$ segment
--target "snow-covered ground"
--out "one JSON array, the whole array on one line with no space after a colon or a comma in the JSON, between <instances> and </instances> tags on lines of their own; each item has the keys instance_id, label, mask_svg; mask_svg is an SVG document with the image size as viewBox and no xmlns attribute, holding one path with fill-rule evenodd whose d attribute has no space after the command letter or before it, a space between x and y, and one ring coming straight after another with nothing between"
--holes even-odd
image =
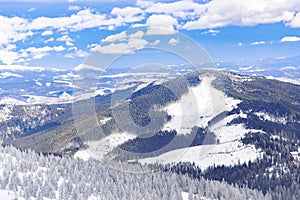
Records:
<instances>
[{"instance_id":1,"label":"snow-covered ground","mask_svg":"<svg viewBox=\"0 0 300 200\"><path fill-rule=\"evenodd\" d=\"M0 100L0 105L27 105L27 103L23 101L15 99L15 98L8 97L4 97L4 98Z\"/></svg>"},{"instance_id":2,"label":"snow-covered ground","mask_svg":"<svg viewBox=\"0 0 300 200\"><path fill-rule=\"evenodd\" d=\"M179 149L168 152L156 157L152 157L141 159L138 161L143 164L150 163L155 163L166 164L184 162L188 162L193 163L193 162L203 170L211 166L221 166L219 165L232 166L241 163L248 162L249 160L253 161L260 156L260 152L252 145L243 145L237 141L233 141L231 142L214 145L205 145Z\"/></svg>"},{"instance_id":3,"label":"snow-covered ground","mask_svg":"<svg viewBox=\"0 0 300 200\"><path fill-rule=\"evenodd\" d=\"M182 200L190 200L189 197L189 193L187 192L182 192ZM204 197L200 197L197 195L193 194L192 197L193 195L193 199L206 200L210 200L208 198Z\"/></svg>"},{"instance_id":4,"label":"snow-covered ground","mask_svg":"<svg viewBox=\"0 0 300 200\"><path fill-rule=\"evenodd\" d=\"M287 117L274 116L274 115L268 113L262 112L255 112L254 114L256 115L262 120L270 121L276 123L284 124L284 125L286 124L288 120L287 121Z\"/></svg>"},{"instance_id":5,"label":"snow-covered ground","mask_svg":"<svg viewBox=\"0 0 300 200\"><path fill-rule=\"evenodd\" d=\"M279 81L286 82L298 85L300 85L300 81L299 79L295 79L286 77L280 77L268 76L265 78L277 80Z\"/></svg>"},{"instance_id":6,"label":"snow-covered ground","mask_svg":"<svg viewBox=\"0 0 300 200\"><path fill-rule=\"evenodd\" d=\"M88 141L86 142L87 148L86 149L82 149L76 152L74 156L75 158L79 158L84 160L88 160L90 158L94 158L100 160L101 160L116 147L121 144L131 139L135 138L135 136L131 134L123 132L124 133L114 133L107 136L97 141Z\"/></svg>"},{"instance_id":7,"label":"snow-covered ground","mask_svg":"<svg viewBox=\"0 0 300 200\"><path fill-rule=\"evenodd\" d=\"M12 106L11 105L7 105L3 107L0 111L0 122L4 122L10 120L12 118L11 114L12 110Z\"/></svg>"},{"instance_id":8,"label":"snow-covered ground","mask_svg":"<svg viewBox=\"0 0 300 200\"><path fill-rule=\"evenodd\" d=\"M212 77L204 76L205 77L200 77L201 83L195 87L191 87L188 92L181 97L180 100L170 104L163 109L173 118L169 122L164 125L164 130L176 130L180 134L189 134L194 126L202 127L206 127L209 121L219 114L225 111L231 111L235 106L242 101L228 97L222 92L212 87L211 82L216 78Z\"/></svg>"}]
</instances>

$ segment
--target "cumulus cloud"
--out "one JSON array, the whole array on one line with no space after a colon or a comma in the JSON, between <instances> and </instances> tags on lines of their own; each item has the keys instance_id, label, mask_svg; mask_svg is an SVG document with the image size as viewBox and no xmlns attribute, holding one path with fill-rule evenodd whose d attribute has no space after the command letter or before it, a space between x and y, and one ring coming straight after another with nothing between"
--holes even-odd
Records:
<instances>
[{"instance_id":1,"label":"cumulus cloud","mask_svg":"<svg viewBox=\"0 0 300 200\"><path fill-rule=\"evenodd\" d=\"M103 42L113 42L121 40L125 40L127 37L127 35L125 31L122 32L114 35L110 35L106 37L106 38L101 41Z\"/></svg>"},{"instance_id":2,"label":"cumulus cloud","mask_svg":"<svg viewBox=\"0 0 300 200\"><path fill-rule=\"evenodd\" d=\"M296 42L300 41L300 37L294 36L286 36L282 38L281 41L282 42Z\"/></svg>"},{"instance_id":3,"label":"cumulus cloud","mask_svg":"<svg viewBox=\"0 0 300 200\"><path fill-rule=\"evenodd\" d=\"M174 46L179 43L179 40L175 38L171 38L168 43L169 44L173 46Z\"/></svg>"},{"instance_id":4,"label":"cumulus cloud","mask_svg":"<svg viewBox=\"0 0 300 200\"><path fill-rule=\"evenodd\" d=\"M174 31L174 27L176 27L178 26L178 22L176 18L173 17L168 15L158 14L154 14L150 16L149 17L146 22L147 26L149 26L151 28L158 28L167 29L171 31Z\"/></svg>"},{"instance_id":5,"label":"cumulus cloud","mask_svg":"<svg viewBox=\"0 0 300 200\"><path fill-rule=\"evenodd\" d=\"M21 40L25 40L28 36L29 37L33 35L33 33L30 29L29 31L27 25L28 23L29 22L25 19L18 17L11 17L11 18L3 16L0 15L0 22L1 20L0 29L0 36L1 34L0 41L0 46L3 45L7 45Z\"/></svg>"},{"instance_id":6,"label":"cumulus cloud","mask_svg":"<svg viewBox=\"0 0 300 200\"><path fill-rule=\"evenodd\" d=\"M40 59L50 54L48 53L52 51L60 52L65 50L65 47L61 46L55 46L51 47L49 46L45 46L43 47L38 47L40 48L34 47L30 47L26 49L21 51L22 52L19 56L29 57L33 59Z\"/></svg>"},{"instance_id":7,"label":"cumulus cloud","mask_svg":"<svg viewBox=\"0 0 300 200\"><path fill-rule=\"evenodd\" d=\"M113 8L111 12L112 15L116 15L117 16L116 21L118 21L119 24L126 23L128 23L137 22L142 20L146 17L144 16L145 12L143 10L137 7L129 7L121 8L115 7L117 8Z\"/></svg>"},{"instance_id":8,"label":"cumulus cloud","mask_svg":"<svg viewBox=\"0 0 300 200\"><path fill-rule=\"evenodd\" d=\"M142 39L129 39L128 42L114 43L110 43L109 45L105 45L103 46L99 45L93 48L92 50L94 51L98 51L104 54L124 54L131 53L135 50L143 49L148 43L146 40Z\"/></svg>"},{"instance_id":9,"label":"cumulus cloud","mask_svg":"<svg viewBox=\"0 0 300 200\"><path fill-rule=\"evenodd\" d=\"M296 0L281 0L272 2L272 3L268 0L254 0L250 1L246 0L229 0L225 1L221 0L213 0L205 4L203 4L204 10L197 19L189 21L183 26L183 29L191 30L212 28L221 27L232 25L241 26L253 26L259 24L263 24L281 22L288 22L293 20L295 11L300 8L300 2Z\"/></svg>"},{"instance_id":10,"label":"cumulus cloud","mask_svg":"<svg viewBox=\"0 0 300 200\"><path fill-rule=\"evenodd\" d=\"M175 32L175 27L178 27L178 23L177 19L173 17L168 15L158 14L153 14L147 19L146 24L149 28L147 32L145 33L148 35L165 35L174 34Z\"/></svg>"},{"instance_id":11,"label":"cumulus cloud","mask_svg":"<svg viewBox=\"0 0 300 200\"><path fill-rule=\"evenodd\" d=\"M68 47L73 46L74 46L73 41L74 40L67 35L64 35L60 37L55 40L58 41L65 42L66 46L70 46Z\"/></svg>"},{"instance_id":12,"label":"cumulus cloud","mask_svg":"<svg viewBox=\"0 0 300 200\"><path fill-rule=\"evenodd\" d=\"M286 24L293 28L299 28L300 26L300 12L298 12L291 21Z\"/></svg>"},{"instance_id":13,"label":"cumulus cloud","mask_svg":"<svg viewBox=\"0 0 300 200\"><path fill-rule=\"evenodd\" d=\"M16 52L5 50L0 50L0 60L1 60L3 64L6 64L10 65L14 63L18 60L18 53Z\"/></svg>"},{"instance_id":14,"label":"cumulus cloud","mask_svg":"<svg viewBox=\"0 0 300 200\"><path fill-rule=\"evenodd\" d=\"M140 6L145 9L145 11L149 13L164 14L171 15L177 18L185 19L189 18L193 18L197 16L201 13L205 11L205 7L201 4L196 3L192 1L179 1L167 3L159 2L155 3L150 1L138 0L136 5Z\"/></svg>"},{"instance_id":15,"label":"cumulus cloud","mask_svg":"<svg viewBox=\"0 0 300 200\"><path fill-rule=\"evenodd\" d=\"M46 36L53 35L53 31L51 30L47 30L41 33L42 36Z\"/></svg>"},{"instance_id":16,"label":"cumulus cloud","mask_svg":"<svg viewBox=\"0 0 300 200\"><path fill-rule=\"evenodd\" d=\"M79 58L77 57L83 58L88 56L88 53L82 50L76 50L75 52L66 54L65 57L68 58Z\"/></svg>"},{"instance_id":17,"label":"cumulus cloud","mask_svg":"<svg viewBox=\"0 0 300 200\"><path fill-rule=\"evenodd\" d=\"M143 49L149 42L143 39L142 39L145 33L142 31L138 31L134 33L128 35L125 31L121 32L121 33L109 36L102 40L102 42L106 43L110 43L108 44L95 46L93 43L93 46L92 51L98 51L104 54L124 54L133 52L134 50Z\"/></svg>"}]
</instances>

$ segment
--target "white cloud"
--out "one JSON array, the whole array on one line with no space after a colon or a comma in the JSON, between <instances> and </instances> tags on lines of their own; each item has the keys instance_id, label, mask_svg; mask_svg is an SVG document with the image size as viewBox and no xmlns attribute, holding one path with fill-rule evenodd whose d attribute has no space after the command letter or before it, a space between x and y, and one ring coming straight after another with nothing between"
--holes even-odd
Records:
<instances>
[{"instance_id":1,"label":"white cloud","mask_svg":"<svg viewBox=\"0 0 300 200\"><path fill-rule=\"evenodd\" d=\"M21 51L23 53L18 56L22 55L24 57L29 57L33 59L40 59L50 54L48 53L52 51L60 52L65 50L65 47L61 46L52 46L54 47L45 46L43 47L38 47L40 48L34 47L30 47L26 49Z\"/></svg>"},{"instance_id":2,"label":"white cloud","mask_svg":"<svg viewBox=\"0 0 300 200\"><path fill-rule=\"evenodd\" d=\"M129 39L140 39L144 36L144 32L142 31L138 31L129 35L125 32L127 31L121 31L123 32L114 35L110 35L100 41L103 42L108 42L112 43L118 41L125 41Z\"/></svg>"},{"instance_id":3,"label":"white cloud","mask_svg":"<svg viewBox=\"0 0 300 200\"><path fill-rule=\"evenodd\" d=\"M67 41L71 42L74 40L72 39L67 35L64 35L56 39L58 41Z\"/></svg>"},{"instance_id":4,"label":"white cloud","mask_svg":"<svg viewBox=\"0 0 300 200\"><path fill-rule=\"evenodd\" d=\"M16 52L5 50L0 50L0 59L3 63L4 64L10 65L16 62L18 58L18 53Z\"/></svg>"},{"instance_id":5,"label":"white cloud","mask_svg":"<svg viewBox=\"0 0 300 200\"><path fill-rule=\"evenodd\" d=\"M116 15L117 16L116 20L117 19L118 24L127 23L137 22L143 20L145 17L145 12L141 9L137 7L131 7L119 8L115 7L117 8L113 8L111 12L112 15Z\"/></svg>"},{"instance_id":6,"label":"white cloud","mask_svg":"<svg viewBox=\"0 0 300 200\"><path fill-rule=\"evenodd\" d=\"M52 38L50 38L46 40L44 40L44 43L47 43L55 41L54 40L53 36Z\"/></svg>"},{"instance_id":7,"label":"white cloud","mask_svg":"<svg viewBox=\"0 0 300 200\"><path fill-rule=\"evenodd\" d=\"M27 20L19 17L11 17L11 18L3 16L0 15L0 22L1 20L0 29L0 36L1 34L0 41L0 46L2 45L6 45L17 42L17 41L24 40L28 37L29 37L33 35L33 32L29 30L27 26L28 22Z\"/></svg>"},{"instance_id":8,"label":"white cloud","mask_svg":"<svg viewBox=\"0 0 300 200\"><path fill-rule=\"evenodd\" d=\"M41 33L42 36L46 36L53 35L53 31L51 30L47 30Z\"/></svg>"},{"instance_id":9,"label":"white cloud","mask_svg":"<svg viewBox=\"0 0 300 200\"><path fill-rule=\"evenodd\" d=\"M220 0L214 0L202 5L204 9L197 18L187 22L182 28L189 30L222 27L231 25L242 26L253 26L259 24L263 24L281 22L288 22L292 20L294 16L295 11L300 9L300 1L294 0L280 0L272 2L268 0L226 0L228 1Z\"/></svg>"},{"instance_id":10,"label":"white cloud","mask_svg":"<svg viewBox=\"0 0 300 200\"><path fill-rule=\"evenodd\" d=\"M127 37L127 35L125 31L122 32L114 35L110 35L105 38L106 39L100 40L103 42L113 42L118 41L122 40L121 41L126 39Z\"/></svg>"},{"instance_id":11,"label":"white cloud","mask_svg":"<svg viewBox=\"0 0 300 200\"><path fill-rule=\"evenodd\" d=\"M296 42L300 41L300 37L294 36L286 36L282 38L281 41L282 42Z\"/></svg>"},{"instance_id":12,"label":"white cloud","mask_svg":"<svg viewBox=\"0 0 300 200\"><path fill-rule=\"evenodd\" d=\"M67 58L76 58L80 57L81 58L89 56L88 55L88 53L82 50L77 50L73 53L69 53L64 56Z\"/></svg>"},{"instance_id":13,"label":"white cloud","mask_svg":"<svg viewBox=\"0 0 300 200\"><path fill-rule=\"evenodd\" d=\"M36 10L37 9L33 7L31 8L30 8L26 11L31 12L32 12Z\"/></svg>"},{"instance_id":14,"label":"white cloud","mask_svg":"<svg viewBox=\"0 0 300 200\"><path fill-rule=\"evenodd\" d=\"M29 23L28 28L32 30L36 30L43 29L50 27L56 29L62 30L79 31L85 29L103 26L108 25L110 25L114 22L110 22L112 21L106 19L106 15L105 14L101 14L97 12L96 13L94 12L90 9L84 9L86 10L81 10L76 13L69 16L52 18L48 17L39 17L34 19Z\"/></svg>"},{"instance_id":15,"label":"white cloud","mask_svg":"<svg viewBox=\"0 0 300 200\"><path fill-rule=\"evenodd\" d=\"M283 67L279 70L283 71L288 70L296 70L297 68L298 67L290 66L285 66L287 67Z\"/></svg>"},{"instance_id":16,"label":"white cloud","mask_svg":"<svg viewBox=\"0 0 300 200\"><path fill-rule=\"evenodd\" d=\"M287 25L293 28L299 28L300 26L300 12L298 12L291 21L287 23Z\"/></svg>"},{"instance_id":17,"label":"white cloud","mask_svg":"<svg viewBox=\"0 0 300 200\"><path fill-rule=\"evenodd\" d=\"M76 11L81 9L80 8L79 6L70 6L69 5L68 10L72 11Z\"/></svg>"},{"instance_id":18,"label":"white cloud","mask_svg":"<svg viewBox=\"0 0 300 200\"><path fill-rule=\"evenodd\" d=\"M64 35L60 37L55 40L58 41L65 42L66 46L70 46L68 47L73 46L74 46L73 41L74 40L67 35Z\"/></svg>"},{"instance_id":19,"label":"white cloud","mask_svg":"<svg viewBox=\"0 0 300 200\"><path fill-rule=\"evenodd\" d=\"M136 5L140 6L145 9L145 11L149 13L153 13L171 15L177 18L185 19L189 18L193 18L197 16L199 16L200 13L204 12L205 7L201 4L195 3L192 1L177 1L169 3L164 3L160 2L154 3L150 1L144 1L138 0Z\"/></svg>"},{"instance_id":20,"label":"white cloud","mask_svg":"<svg viewBox=\"0 0 300 200\"><path fill-rule=\"evenodd\" d=\"M92 51L98 51L104 54L124 54L133 52L135 50L141 49L145 47L149 42L141 38L145 35L143 31L138 31L134 33L128 35L125 31L118 34L113 35L109 36L102 40L102 42L109 43L111 44L106 45L97 45L96 47L94 43L92 46Z\"/></svg>"},{"instance_id":21,"label":"white cloud","mask_svg":"<svg viewBox=\"0 0 300 200\"><path fill-rule=\"evenodd\" d=\"M146 22L147 26L149 26L151 28L157 28L166 29L172 31L174 31L174 27L176 27L178 26L178 22L176 18L173 17L168 15L159 14L154 14L149 17L148 18Z\"/></svg>"},{"instance_id":22,"label":"white cloud","mask_svg":"<svg viewBox=\"0 0 300 200\"><path fill-rule=\"evenodd\" d=\"M266 44L266 42L264 41L255 41L257 42L252 42L251 45L259 45Z\"/></svg>"},{"instance_id":23,"label":"white cloud","mask_svg":"<svg viewBox=\"0 0 300 200\"><path fill-rule=\"evenodd\" d=\"M148 43L146 40L142 39L129 39L129 40L126 44L125 42L119 43L112 43L108 45L104 46L97 46L91 50L95 51L98 51L104 54L124 54L131 53L135 50L143 49Z\"/></svg>"},{"instance_id":24,"label":"white cloud","mask_svg":"<svg viewBox=\"0 0 300 200\"><path fill-rule=\"evenodd\" d=\"M242 47L240 46L243 46L243 43L239 42L238 45L238 46Z\"/></svg>"},{"instance_id":25,"label":"white cloud","mask_svg":"<svg viewBox=\"0 0 300 200\"><path fill-rule=\"evenodd\" d=\"M153 42L149 44L153 46L159 45L161 41L160 40L156 40Z\"/></svg>"},{"instance_id":26,"label":"white cloud","mask_svg":"<svg viewBox=\"0 0 300 200\"><path fill-rule=\"evenodd\" d=\"M173 38L171 38L168 43L169 44L173 46L174 46L179 43L179 39Z\"/></svg>"},{"instance_id":27,"label":"white cloud","mask_svg":"<svg viewBox=\"0 0 300 200\"><path fill-rule=\"evenodd\" d=\"M221 31L217 30L211 29L210 30L200 33L203 34L210 34L214 36L215 36Z\"/></svg>"},{"instance_id":28,"label":"white cloud","mask_svg":"<svg viewBox=\"0 0 300 200\"><path fill-rule=\"evenodd\" d=\"M66 46L74 46L74 44L72 42L66 41L65 45L66 43Z\"/></svg>"}]
</instances>

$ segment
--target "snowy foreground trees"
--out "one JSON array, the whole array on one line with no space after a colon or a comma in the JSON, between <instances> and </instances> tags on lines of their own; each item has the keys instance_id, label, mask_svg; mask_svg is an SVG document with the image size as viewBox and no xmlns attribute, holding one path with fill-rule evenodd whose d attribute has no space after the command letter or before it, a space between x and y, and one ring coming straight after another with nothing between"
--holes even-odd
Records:
<instances>
[{"instance_id":1,"label":"snowy foreground trees","mask_svg":"<svg viewBox=\"0 0 300 200\"><path fill-rule=\"evenodd\" d=\"M179 175L171 172L154 171L145 166L116 162L106 162L105 166L101 162L93 160L84 161L67 157L60 157L39 155L32 151L22 152L13 147L0 147L0 191L6 191L11 199L75 199L83 199L116 200L120 199L125 200L154 199L157 200L163 199L170 200L179 200L186 196L191 199L270 199L269 195L264 196L258 191L245 188L240 188L232 186L222 182L203 180L195 180L183 175ZM115 170L111 167L118 169L125 171ZM182 195L188 193L190 195Z\"/></svg>"}]
</instances>

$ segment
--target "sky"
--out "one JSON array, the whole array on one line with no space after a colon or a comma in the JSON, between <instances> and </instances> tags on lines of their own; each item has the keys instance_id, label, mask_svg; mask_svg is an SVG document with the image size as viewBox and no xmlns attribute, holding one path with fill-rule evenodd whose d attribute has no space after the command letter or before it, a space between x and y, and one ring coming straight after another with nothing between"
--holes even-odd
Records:
<instances>
[{"instance_id":1,"label":"sky","mask_svg":"<svg viewBox=\"0 0 300 200\"><path fill-rule=\"evenodd\" d=\"M229 62L250 59L256 60L270 58L287 57L300 55L300 0L211 0L193 1L189 0L175 1L155 1L141 0L133 1L116 0L112 1L104 0L93 1L59 0L44 1L30 0L14 0L6 1L0 0L0 65L38 66L49 68L73 68L85 61L88 56L96 52L101 53L103 57L115 54L127 54L151 46L159 47L160 37L169 36L168 43L174 47L180 42L175 35L182 34L199 44L207 53L213 61L225 61ZM167 30L162 33L149 34L145 33L152 28ZM159 58L167 62L181 62L167 55L165 59ZM150 54L142 54L146 58Z\"/></svg>"}]
</instances>

